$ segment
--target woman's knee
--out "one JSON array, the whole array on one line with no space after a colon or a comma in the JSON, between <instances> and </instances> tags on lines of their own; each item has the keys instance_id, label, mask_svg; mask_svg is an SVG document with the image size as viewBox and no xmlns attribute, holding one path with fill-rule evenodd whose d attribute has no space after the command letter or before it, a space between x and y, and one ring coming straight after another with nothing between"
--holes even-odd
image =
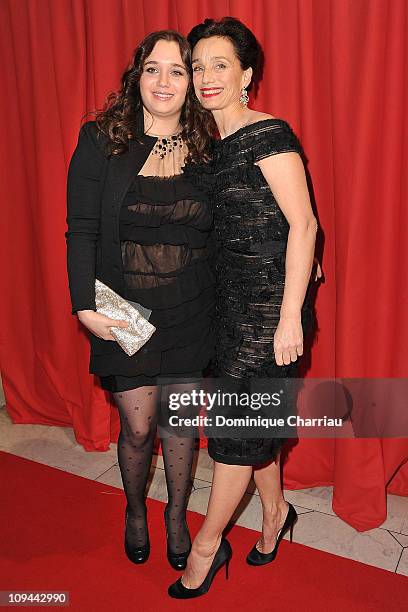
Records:
<instances>
[{"instance_id":1,"label":"woman's knee","mask_svg":"<svg viewBox=\"0 0 408 612\"><path fill-rule=\"evenodd\" d=\"M133 427L128 424L122 425L121 432L122 439L124 439L125 443L131 446L136 449L140 449L150 442L151 442L155 435L155 431L153 427L149 424L145 424L137 425Z\"/></svg>"}]
</instances>

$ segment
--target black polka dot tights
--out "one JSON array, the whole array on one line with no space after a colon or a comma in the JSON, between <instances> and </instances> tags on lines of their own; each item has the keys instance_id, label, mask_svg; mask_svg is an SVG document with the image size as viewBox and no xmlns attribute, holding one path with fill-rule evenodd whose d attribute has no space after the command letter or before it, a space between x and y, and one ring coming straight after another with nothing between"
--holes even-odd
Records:
<instances>
[{"instance_id":1,"label":"black polka dot tights","mask_svg":"<svg viewBox=\"0 0 408 612\"><path fill-rule=\"evenodd\" d=\"M145 497L145 491L151 466L152 456L158 421L159 391L157 387L141 387L135 389L114 393L113 397L119 411L121 427L118 443L118 457L124 489L127 501L127 520L126 539L133 548L143 546L147 539L147 529ZM169 545L174 553L184 553L189 547L189 535L186 519L186 508L191 485L191 474L195 442L193 437L182 438L168 435L162 438L162 448L168 496L167 517Z\"/></svg>"}]
</instances>

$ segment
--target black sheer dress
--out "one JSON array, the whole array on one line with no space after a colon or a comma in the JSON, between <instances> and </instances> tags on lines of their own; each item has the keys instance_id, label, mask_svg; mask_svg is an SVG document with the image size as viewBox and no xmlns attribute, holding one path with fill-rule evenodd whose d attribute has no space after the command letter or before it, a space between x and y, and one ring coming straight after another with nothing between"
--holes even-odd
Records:
<instances>
[{"instance_id":1,"label":"black sheer dress","mask_svg":"<svg viewBox=\"0 0 408 612\"><path fill-rule=\"evenodd\" d=\"M287 123L280 119L266 119L244 127L227 137L215 143L212 164L213 181L212 185L215 231L218 246L216 264L216 375L242 384L254 378L292 378L297 376L299 361L279 367L275 361L273 339L279 320L285 282L285 256L289 229L289 225L260 169L255 163L268 156L288 152L301 152L299 141ZM274 459L285 442L285 438L250 439L210 437L208 447L209 455L218 462L242 465L256 465ZM302 324L304 335L311 329L314 318L308 290L302 310Z\"/></svg>"},{"instance_id":2,"label":"black sheer dress","mask_svg":"<svg viewBox=\"0 0 408 612\"><path fill-rule=\"evenodd\" d=\"M92 371L100 376L102 387L112 392L119 412L121 427L118 442L118 458L127 504L126 510L125 549L130 560L140 556L140 549L150 546L145 495L158 423L166 422L167 393L170 389L189 390L188 380L200 378L214 351L214 332L215 280L211 239L213 214L206 194L190 182L182 173L187 150L180 134L158 139L139 174L135 176L121 207L119 225L122 267L125 290L123 297L152 310L150 321L157 327L152 337L135 355L129 356L123 351L113 350L111 354L95 355L92 364ZM179 427L175 433L164 428L160 432L168 496L165 515L168 548L173 555L187 554L191 543L186 518L187 501L191 485L191 473L195 441L192 432ZM188 406L181 413L188 412Z\"/></svg>"},{"instance_id":3,"label":"black sheer dress","mask_svg":"<svg viewBox=\"0 0 408 612\"><path fill-rule=\"evenodd\" d=\"M181 161L186 151L178 149L182 142L177 138L167 146L165 158L160 150L167 145L159 140L142 171L134 180L123 202L120 217L120 235L123 271L126 290L125 298L141 304L152 311L150 322L156 327L156 331L143 348L130 358L122 351L95 357L93 371L101 377L101 384L104 389L114 392L150 385L156 385L158 377L175 378L199 377L208 364L214 349L214 320L215 280L212 260L214 255L211 241L212 211L206 194L187 179L182 173ZM145 173L160 171L172 176L150 176Z\"/></svg>"}]
</instances>

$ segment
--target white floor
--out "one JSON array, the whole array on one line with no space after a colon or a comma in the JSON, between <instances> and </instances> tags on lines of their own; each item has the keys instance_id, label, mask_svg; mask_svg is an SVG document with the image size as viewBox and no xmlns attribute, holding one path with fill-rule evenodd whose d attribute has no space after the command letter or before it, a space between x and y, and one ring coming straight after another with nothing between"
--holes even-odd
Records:
<instances>
[{"instance_id":1,"label":"white floor","mask_svg":"<svg viewBox=\"0 0 408 612\"><path fill-rule=\"evenodd\" d=\"M295 505L299 518L293 533L293 541L324 551L408 576L408 498L388 495L388 518L381 527L362 533L358 532L336 516L331 508L332 494L331 486L285 492L285 499ZM0 449L19 456L122 489L116 453L116 445L112 443L110 451L103 453L89 453L76 443L71 429L37 425L16 425L12 423L3 405L0 409ZM209 497L212 472L212 461L205 450L201 450L195 468L194 486L189 503L189 509L205 515ZM255 530L261 530L261 504L256 490L252 485L235 517L237 524ZM150 476L148 496L158 500L166 500L166 489L162 458L155 455Z\"/></svg>"}]
</instances>

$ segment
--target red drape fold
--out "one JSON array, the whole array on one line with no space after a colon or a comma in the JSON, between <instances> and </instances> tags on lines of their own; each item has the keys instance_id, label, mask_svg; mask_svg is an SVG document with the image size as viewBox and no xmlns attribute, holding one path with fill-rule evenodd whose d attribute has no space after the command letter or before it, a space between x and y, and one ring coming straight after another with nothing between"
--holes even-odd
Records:
<instances>
[{"instance_id":1,"label":"red drape fold","mask_svg":"<svg viewBox=\"0 0 408 612\"><path fill-rule=\"evenodd\" d=\"M88 450L105 451L118 434L118 416L88 370L89 346L84 332L70 312L65 259L65 176L83 114L102 105L107 92L119 86L119 77L139 40L149 31L172 26L184 33L205 17L237 16L254 30L265 50L265 75L254 106L288 121L303 142L321 229L318 248L327 280L319 290L316 305L320 329L313 347L308 377L405 377L408 367L407 283L408 269L407 232L407 150L407 80L408 7L405 0L280 1L224 0L185 1L67 0L38 2L5 0L0 5L3 137L0 148L2 202L2 235L0 257L2 269L2 320L0 362L8 410L14 422L73 426L77 440ZM338 515L361 531L379 525L385 518L385 491L408 496L408 440L302 440L290 453L285 472L285 484L291 489L334 484L333 508Z\"/></svg>"}]
</instances>

